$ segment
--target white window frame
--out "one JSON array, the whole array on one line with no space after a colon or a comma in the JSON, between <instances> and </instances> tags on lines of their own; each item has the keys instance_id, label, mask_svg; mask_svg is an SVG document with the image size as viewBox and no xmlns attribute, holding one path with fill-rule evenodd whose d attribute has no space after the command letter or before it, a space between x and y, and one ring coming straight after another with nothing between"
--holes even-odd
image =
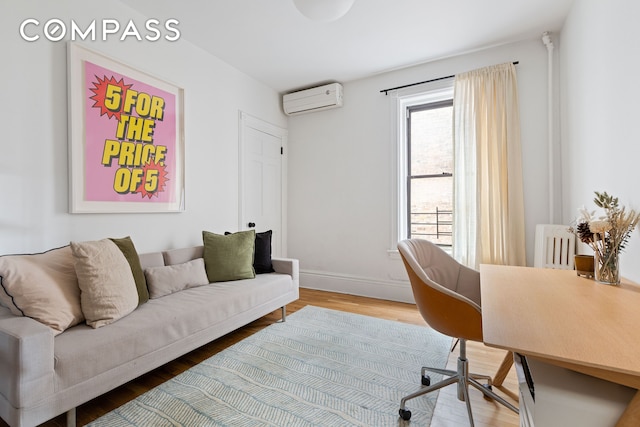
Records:
<instances>
[{"instance_id":1,"label":"white window frame","mask_svg":"<svg viewBox=\"0 0 640 427\"><path fill-rule=\"evenodd\" d=\"M392 220L389 255L392 258L398 259L397 242L406 239L407 221L407 205L406 180L408 172L407 122L406 117L408 107L419 105L444 101L453 98L454 78L439 80L415 87L398 90L390 94L392 105L392 116L391 120L393 124L392 147L391 159L392 163L390 169L392 173L391 182L393 183L392 190L391 216Z\"/></svg>"}]
</instances>

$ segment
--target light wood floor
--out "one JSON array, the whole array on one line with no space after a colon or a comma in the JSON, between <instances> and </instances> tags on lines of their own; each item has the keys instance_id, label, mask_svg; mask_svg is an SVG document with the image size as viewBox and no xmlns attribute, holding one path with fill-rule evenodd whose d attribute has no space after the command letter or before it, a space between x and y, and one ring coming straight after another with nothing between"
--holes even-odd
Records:
<instances>
[{"instance_id":1,"label":"light wood floor","mask_svg":"<svg viewBox=\"0 0 640 427\"><path fill-rule=\"evenodd\" d=\"M229 346L245 338L278 320L280 316L279 310L179 358L77 408L77 424L84 425L206 359ZM408 323L426 326L415 305L306 289L300 289L300 299L286 307L289 314L307 305L312 305L361 314ZM485 400L479 391L472 388L470 392L475 425L479 427L510 427L519 425L518 415L494 402ZM440 391L431 427L457 427L469 425L464 402L457 400L455 386L448 386ZM482 344L469 342L467 346L467 356L470 362L470 372L494 375L504 357L505 352L487 347ZM514 398L518 389L515 371L513 366L501 388L494 387L516 405ZM65 426L65 416L60 416L42 425L44 426ZM457 347L456 351L449 356L448 369L456 369ZM420 387L420 374L416 371L416 390ZM0 427L8 425L0 420ZM409 400L407 407L411 407Z\"/></svg>"}]
</instances>

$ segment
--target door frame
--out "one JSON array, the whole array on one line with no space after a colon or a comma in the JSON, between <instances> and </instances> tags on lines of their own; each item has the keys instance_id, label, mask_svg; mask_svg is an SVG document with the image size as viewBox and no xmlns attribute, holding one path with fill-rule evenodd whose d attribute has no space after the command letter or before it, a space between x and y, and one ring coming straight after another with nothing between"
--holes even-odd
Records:
<instances>
[{"instance_id":1,"label":"door frame","mask_svg":"<svg viewBox=\"0 0 640 427\"><path fill-rule=\"evenodd\" d=\"M238 158L239 170L238 229L243 230L248 229L246 225L248 220L245 216L244 196L245 197L244 157L246 129L251 128L268 134L280 139L281 145L280 180L281 205L280 228L280 243L281 253L276 255L283 257L287 257L287 180L288 130L265 121L249 114L239 109L239 143Z\"/></svg>"}]
</instances>

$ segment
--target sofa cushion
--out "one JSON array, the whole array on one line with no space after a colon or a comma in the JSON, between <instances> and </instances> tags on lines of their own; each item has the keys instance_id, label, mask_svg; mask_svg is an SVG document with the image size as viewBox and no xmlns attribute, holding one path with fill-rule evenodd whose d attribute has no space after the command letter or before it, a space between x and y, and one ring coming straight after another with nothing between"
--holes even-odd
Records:
<instances>
[{"instance_id":1,"label":"sofa cushion","mask_svg":"<svg viewBox=\"0 0 640 427\"><path fill-rule=\"evenodd\" d=\"M193 287L205 285L209 283L203 258L199 258L188 262L180 264L149 268L145 269L144 274L146 275L150 298L158 298L175 292Z\"/></svg>"},{"instance_id":2,"label":"sofa cushion","mask_svg":"<svg viewBox=\"0 0 640 427\"><path fill-rule=\"evenodd\" d=\"M251 278L255 278L255 272L253 267L253 263L255 243L255 230L249 230L225 235L221 235L205 231L203 231L204 252L203 254L207 275L210 282L229 281Z\"/></svg>"},{"instance_id":3,"label":"sofa cushion","mask_svg":"<svg viewBox=\"0 0 640 427\"><path fill-rule=\"evenodd\" d=\"M167 250L162 252L162 254L164 261L164 265L171 265L180 264L199 258L203 258L204 250L204 246L195 246L183 248Z\"/></svg>"},{"instance_id":4,"label":"sofa cushion","mask_svg":"<svg viewBox=\"0 0 640 427\"><path fill-rule=\"evenodd\" d=\"M127 365L131 371L141 371L138 359L144 356L160 359L165 363L167 353L176 352L176 347L192 349L203 344L192 340L199 335L216 338L236 328L240 318L249 322L255 319L252 315L257 308L294 291L296 287L289 275L273 273L258 276L254 279L231 282L221 282L188 289L160 298L152 299L121 320L105 327L93 330L85 325L79 325L56 337L55 356L55 367L58 389L64 389L99 376L111 376L110 371L120 371Z\"/></svg>"},{"instance_id":5,"label":"sofa cushion","mask_svg":"<svg viewBox=\"0 0 640 427\"><path fill-rule=\"evenodd\" d=\"M8 307L14 315L30 317L52 328L55 334L59 334L66 329L83 321L83 316L80 299L80 290L74 267L72 253L69 245L42 253L21 255L8 255L0 257L0 299L4 306Z\"/></svg>"},{"instance_id":6,"label":"sofa cushion","mask_svg":"<svg viewBox=\"0 0 640 427\"><path fill-rule=\"evenodd\" d=\"M96 328L112 323L133 311L138 305L138 295L134 278L127 260L116 244L107 238L99 241L85 242L71 242L71 249L73 254L75 268L81 293L81 306L87 325Z\"/></svg>"},{"instance_id":7,"label":"sofa cushion","mask_svg":"<svg viewBox=\"0 0 640 427\"><path fill-rule=\"evenodd\" d=\"M149 301L149 293L144 272L141 266L140 260L136 249L130 236L122 238L110 238L118 247L122 252L129 264L135 281L139 299L139 305Z\"/></svg>"},{"instance_id":8,"label":"sofa cushion","mask_svg":"<svg viewBox=\"0 0 640 427\"><path fill-rule=\"evenodd\" d=\"M162 252L151 252L139 254L139 258L141 266L143 271L147 268L163 266L165 265L163 256Z\"/></svg>"}]
</instances>

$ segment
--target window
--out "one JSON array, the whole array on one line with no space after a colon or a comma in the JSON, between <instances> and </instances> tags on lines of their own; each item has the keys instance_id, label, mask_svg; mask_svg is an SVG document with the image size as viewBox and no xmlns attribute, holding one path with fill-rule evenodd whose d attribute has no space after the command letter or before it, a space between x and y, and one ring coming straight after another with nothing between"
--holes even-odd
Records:
<instances>
[{"instance_id":1,"label":"window","mask_svg":"<svg viewBox=\"0 0 640 427\"><path fill-rule=\"evenodd\" d=\"M452 241L453 185L453 142L452 127L453 99L435 102L407 107L407 176L407 238L424 238L444 247L451 247Z\"/></svg>"},{"instance_id":2,"label":"window","mask_svg":"<svg viewBox=\"0 0 640 427\"><path fill-rule=\"evenodd\" d=\"M391 245L394 250L397 241L409 238L425 238L449 250L452 243L453 191L453 79L447 79L422 86L419 92L399 93L395 94L395 116L397 132L394 172L396 209Z\"/></svg>"}]
</instances>

